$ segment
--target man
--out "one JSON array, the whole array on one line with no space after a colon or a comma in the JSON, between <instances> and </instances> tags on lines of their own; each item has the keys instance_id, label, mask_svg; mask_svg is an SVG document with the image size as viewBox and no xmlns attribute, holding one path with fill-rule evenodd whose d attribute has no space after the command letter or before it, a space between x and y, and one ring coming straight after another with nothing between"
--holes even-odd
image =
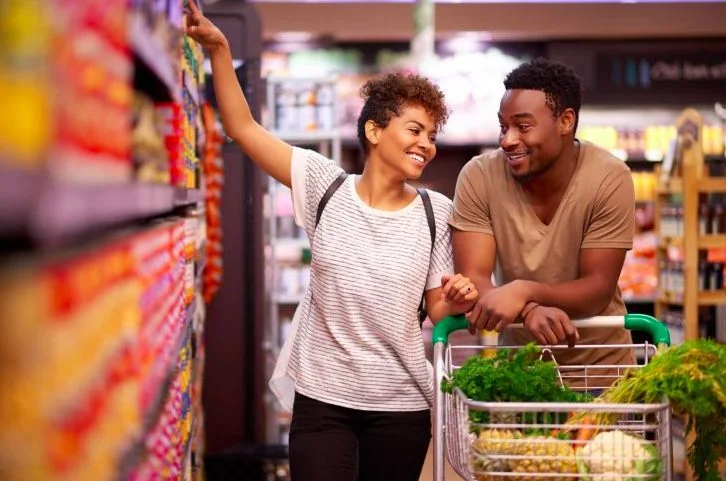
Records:
<instances>
[{"instance_id":1,"label":"man","mask_svg":"<svg viewBox=\"0 0 726 481\"><path fill-rule=\"evenodd\" d=\"M500 331L500 344L519 345L534 340L542 344L554 344L567 340L569 344L632 344L629 332L620 328L596 328L576 330L569 319L600 315L624 315L626 311L617 283L627 250L631 248L634 231L634 189L630 170L623 162L600 147L575 139L581 101L581 81L572 69L557 63L538 59L520 66L508 74L498 114L501 127L499 139L501 149L472 158L465 166L458 179L451 222L456 270L474 281L481 295L479 302L467 315L471 331L482 329ZM573 365L621 365L635 363L631 349L602 348L556 351L557 363ZM524 322L525 329L502 330L512 322ZM491 281L494 272L497 288ZM611 379L599 384L608 385Z\"/></svg>"}]
</instances>

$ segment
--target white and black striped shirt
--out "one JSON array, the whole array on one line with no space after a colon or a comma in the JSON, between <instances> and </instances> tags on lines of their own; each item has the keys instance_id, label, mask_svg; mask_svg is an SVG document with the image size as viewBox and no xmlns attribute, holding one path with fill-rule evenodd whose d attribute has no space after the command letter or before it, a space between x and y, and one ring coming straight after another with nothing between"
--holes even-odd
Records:
<instances>
[{"instance_id":1,"label":"white and black striped shirt","mask_svg":"<svg viewBox=\"0 0 726 481\"><path fill-rule=\"evenodd\" d=\"M426 359L417 311L423 290L440 287L442 275L454 272L448 220L452 209L452 202L442 194L430 191L436 226L436 238L432 253L430 232L421 196L397 212L373 209L360 199L355 189L355 176L349 176L330 199L316 228L315 223L317 206L329 185L343 171L334 162L313 151L294 148L292 163L292 193L296 222L303 227L311 241L312 257L310 281L303 300L296 311L292 334L280 357L271 385L286 407L291 408L293 388L304 395L331 404L361 410L392 411L427 410L433 403L433 382L431 366Z\"/></svg>"}]
</instances>

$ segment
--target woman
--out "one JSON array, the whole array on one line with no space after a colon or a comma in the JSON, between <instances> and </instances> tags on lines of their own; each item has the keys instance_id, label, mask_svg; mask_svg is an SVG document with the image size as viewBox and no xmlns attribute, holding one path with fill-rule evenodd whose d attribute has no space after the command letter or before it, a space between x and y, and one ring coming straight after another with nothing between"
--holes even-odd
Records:
<instances>
[{"instance_id":1,"label":"woman","mask_svg":"<svg viewBox=\"0 0 726 481\"><path fill-rule=\"evenodd\" d=\"M418 480L430 440L430 407L433 401L433 378L425 356L418 313L424 291L427 315L435 322L448 315L467 312L479 296L470 279L454 274L448 220L452 205L446 196L407 185L407 180L417 179L436 153L435 136L448 117L441 90L422 77L393 74L368 82L362 91L365 102L358 123L358 137L367 159L362 175L348 176L331 160L309 150L294 148L273 136L253 119L233 70L229 46L223 34L191 4L185 32L208 49L213 71L214 87L226 133L267 173L291 188L296 222L304 228L312 244L311 283L295 315L292 335L284 347L270 384L284 406L293 410L290 438L290 467L293 481L347 481Z\"/></svg>"}]
</instances>

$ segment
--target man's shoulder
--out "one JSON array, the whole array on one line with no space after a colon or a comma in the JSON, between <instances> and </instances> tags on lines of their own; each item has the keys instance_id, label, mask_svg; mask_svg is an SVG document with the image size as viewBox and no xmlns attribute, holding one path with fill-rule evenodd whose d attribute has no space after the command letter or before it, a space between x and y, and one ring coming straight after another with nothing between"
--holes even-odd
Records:
<instances>
[{"instance_id":1,"label":"man's shoulder","mask_svg":"<svg viewBox=\"0 0 726 481\"><path fill-rule=\"evenodd\" d=\"M477 172L483 175L495 175L499 173L504 173L504 168L503 151L499 148L483 152L471 158L463 167L462 171L470 175Z\"/></svg>"}]
</instances>

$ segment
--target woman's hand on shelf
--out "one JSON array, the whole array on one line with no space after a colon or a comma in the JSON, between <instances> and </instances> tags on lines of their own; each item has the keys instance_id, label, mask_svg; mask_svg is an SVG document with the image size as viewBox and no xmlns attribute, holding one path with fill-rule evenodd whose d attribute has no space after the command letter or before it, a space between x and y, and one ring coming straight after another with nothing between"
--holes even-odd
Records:
<instances>
[{"instance_id":1,"label":"woman's hand on shelf","mask_svg":"<svg viewBox=\"0 0 726 481\"><path fill-rule=\"evenodd\" d=\"M202 14L197 5L195 0L188 0L189 11L184 15L183 24L184 33L199 43L208 50L211 51L228 46L227 40L221 30Z\"/></svg>"}]
</instances>

